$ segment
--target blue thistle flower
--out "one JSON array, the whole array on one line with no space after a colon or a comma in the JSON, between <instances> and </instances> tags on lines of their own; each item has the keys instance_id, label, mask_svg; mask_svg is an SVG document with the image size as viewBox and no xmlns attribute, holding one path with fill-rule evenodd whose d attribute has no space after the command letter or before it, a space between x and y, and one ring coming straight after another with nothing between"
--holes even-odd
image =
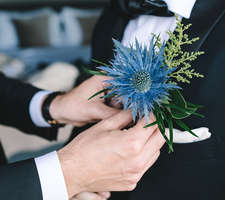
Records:
<instances>
[{"instance_id":1,"label":"blue thistle flower","mask_svg":"<svg viewBox=\"0 0 225 200\"><path fill-rule=\"evenodd\" d=\"M169 74L173 72L175 68L171 69L167 69L167 66L163 64L164 62L164 58L163 54L164 48L164 44L160 50L156 52L156 46L153 38L149 47L149 48L141 46L136 39L135 49L132 45L128 48L124 46L119 42L113 39L115 47L115 58L110 62L111 66L101 66L97 68L104 71L109 76L113 78L106 81L110 84L106 88L110 90L108 94L103 97L106 98L112 95L116 99L118 103L123 101L124 108L125 110L130 109L132 110L132 116L134 121L141 118L145 117L147 124L150 112L154 111L154 105L156 104L161 105L164 100L169 100L169 90L179 87L169 82Z\"/></svg>"}]
</instances>

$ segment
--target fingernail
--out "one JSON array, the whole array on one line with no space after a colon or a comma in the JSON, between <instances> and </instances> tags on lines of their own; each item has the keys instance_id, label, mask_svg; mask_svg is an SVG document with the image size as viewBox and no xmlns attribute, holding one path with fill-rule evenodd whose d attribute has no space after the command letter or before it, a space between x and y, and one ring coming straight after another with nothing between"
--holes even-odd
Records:
<instances>
[{"instance_id":1,"label":"fingernail","mask_svg":"<svg viewBox=\"0 0 225 200\"><path fill-rule=\"evenodd\" d=\"M111 197L110 196L110 192L103 192L102 195L107 198Z\"/></svg>"},{"instance_id":2,"label":"fingernail","mask_svg":"<svg viewBox=\"0 0 225 200\"><path fill-rule=\"evenodd\" d=\"M107 82L103 81L102 84L104 87L109 85Z\"/></svg>"}]
</instances>

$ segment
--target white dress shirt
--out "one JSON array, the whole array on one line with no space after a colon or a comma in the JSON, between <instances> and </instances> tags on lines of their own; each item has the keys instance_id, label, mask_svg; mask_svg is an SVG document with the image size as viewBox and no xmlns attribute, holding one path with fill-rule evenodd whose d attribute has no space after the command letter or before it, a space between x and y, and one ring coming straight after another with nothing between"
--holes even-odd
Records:
<instances>
[{"instance_id":1,"label":"white dress shirt","mask_svg":"<svg viewBox=\"0 0 225 200\"><path fill-rule=\"evenodd\" d=\"M40 91L36 93L32 98L29 106L29 110L30 116L34 124L39 127L50 127L50 123L49 125L43 117L42 114L41 106L43 101L47 95L48 95L53 92L47 91Z\"/></svg>"},{"instance_id":2,"label":"white dress shirt","mask_svg":"<svg viewBox=\"0 0 225 200\"><path fill-rule=\"evenodd\" d=\"M64 179L63 173L61 167L58 157L57 152L56 153L55 151L40 157L36 158L35 157L35 161L39 176L39 178L42 190L42 195L44 200L68 200L68 195L66 185Z\"/></svg>"},{"instance_id":3,"label":"white dress shirt","mask_svg":"<svg viewBox=\"0 0 225 200\"><path fill-rule=\"evenodd\" d=\"M130 21L127 26L125 30L123 40L122 38L122 43L127 46L130 44L134 43L136 38L142 44L148 45L153 33L158 35L158 33L163 40L168 40L168 37L166 33L169 30L173 31L176 27L176 22L175 17L159 17L148 15L142 15L137 18ZM56 151L51 153L37 158L35 160L39 176L44 200L67 200L68 196L66 186L60 164ZM50 92L48 91L42 91L35 94L32 99L30 103L29 110L31 118L34 124L40 127L49 127L49 125L44 119L41 112L41 107L43 100ZM190 17L192 9L194 5L196 0L164 0L168 5L169 10L175 13L181 17L188 18Z\"/></svg>"},{"instance_id":4,"label":"white dress shirt","mask_svg":"<svg viewBox=\"0 0 225 200\"><path fill-rule=\"evenodd\" d=\"M138 42L148 47L152 38L152 32L156 35L160 35L161 39L166 41L170 38L169 37L167 33L169 30L174 31L176 27L176 20L175 16L173 17L161 17L149 15L142 15L137 18L129 21L129 22L125 30L122 41L123 45L128 46L131 44L134 45L137 38ZM188 18L190 17L192 9L194 5L196 0L165 0L168 6L168 9L174 13L181 17Z\"/></svg>"},{"instance_id":5,"label":"white dress shirt","mask_svg":"<svg viewBox=\"0 0 225 200\"><path fill-rule=\"evenodd\" d=\"M43 156L35 158L35 161L38 173L42 191L43 200L68 200L68 195L66 186L63 174L57 153L58 152L54 151ZM47 95L48 95L52 92L49 91L38 91L32 98L30 102L29 108L29 112L32 120L35 125L39 127L50 127L50 126L45 120L42 115L41 106L43 102Z\"/></svg>"}]
</instances>

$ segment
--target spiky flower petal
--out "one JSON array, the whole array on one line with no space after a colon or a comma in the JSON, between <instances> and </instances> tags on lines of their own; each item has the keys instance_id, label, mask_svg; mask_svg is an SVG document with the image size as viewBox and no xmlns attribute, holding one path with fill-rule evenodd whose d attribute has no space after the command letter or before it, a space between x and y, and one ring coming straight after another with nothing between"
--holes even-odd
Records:
<instances>
[{"instance_id":1,"label":"spiky flower petal","mask_svg":"<svg viewBox=\"0 0 225 200\"><path fill-rule=\"evenodd\" d=\"M98 67L102 70L108 74L106 75L112 78L112 79L106 81L110 84L106 87L111 91L105 96L105 98L112 95L116 95L113 97L119 102L123 102L124 109L131 109L132 111L133 120L139 119L145 117L147 123L150 112L154 111L154 105L156 104L161 105L162 102L169 99L169 90L174 89L179 87L169 82L169 75L177 68L168 69L164 62L164 58L163 54L164 50L164 45L157 52L155 43L153 38L149 47L142 46L136 41L135 47L131 46L128 48L124 46L118 41L114 40L115 48L115 58L111 62L111 67L105 66Z\"/></svg>"}]
</instances>

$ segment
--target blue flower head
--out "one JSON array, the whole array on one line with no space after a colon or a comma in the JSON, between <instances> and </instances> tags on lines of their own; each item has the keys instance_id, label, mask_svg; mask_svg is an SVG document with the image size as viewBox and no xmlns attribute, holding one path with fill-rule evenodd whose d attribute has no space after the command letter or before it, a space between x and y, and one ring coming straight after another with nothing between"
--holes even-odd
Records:
<instances>
[{"instance_id":1,"label":"blue flower head","mask_svg":"<svg viewBox=\"0 0 225 200\"><path fill-rule=\"evenodd\" d=\"M156 104L161 105L162 102L169 99L169 90L179 87L169 82L169 74L173 72L176 69L167 69L167 67L164 63L164 58L163 53L164 49L164 45L156 52L156 46L153 38L149 47L143 46L140 45L136 39L135 49L131 44L129 48L124 46L118 41L114 40L115 50L115 58L110 62L111 66L100 66L99 69L104 70L111 79L106 81L110 84L106 88L111 91L103 98L106 98L110 96L114 96L118 103L123 101L124 109L126 110L131 108L132 112L133 120L140 119L145 117L147 124L150 112L154 111L154 105Z\"/></svg>"}]
</instances>

